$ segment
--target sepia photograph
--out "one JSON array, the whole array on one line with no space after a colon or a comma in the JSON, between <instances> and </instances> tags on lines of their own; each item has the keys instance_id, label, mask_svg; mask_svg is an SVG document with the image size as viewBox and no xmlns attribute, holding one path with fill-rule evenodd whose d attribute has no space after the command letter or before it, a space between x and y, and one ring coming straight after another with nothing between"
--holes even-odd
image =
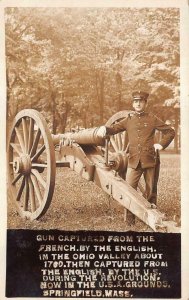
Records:
<instances>
[{"instance_id":1,"label":"sepia photograph","mask_svg":"<svg viewBox=\"0 0 189 300\"><path fill-rule=\"evenodd\" d=\"M130 5L108 1L107 5L83 1L53 5L46 1L42 5L14 4L8 4L3 7L5 86L6 130L6 262L5 297L96 298L184 299L182 287L187 266L183 264L181 243L186 220L183 210L187 194L182 189L188 185L186 176L184 155L187 147L187 121L186 114L189 109L185 89L185 55L183 43L183 16L186 3L182 0L183 6L151 2L145 5L138 1Z\"/></svg>"},{"instance_id":2,"label":"sepia photograph","mask_svg":"<svg viewBox=\"0 0 189 300\"><path fill-rule=\"evenodd\" d=\"M175 8L15 8L5 8L7 90L8 178L8 228L53 228L71 230L81 229L100 230L122 230L179 232L181 215L180 210L180 112L179 63L180 59L179 44L179 9Z\"/></svg>"}]
</instances>

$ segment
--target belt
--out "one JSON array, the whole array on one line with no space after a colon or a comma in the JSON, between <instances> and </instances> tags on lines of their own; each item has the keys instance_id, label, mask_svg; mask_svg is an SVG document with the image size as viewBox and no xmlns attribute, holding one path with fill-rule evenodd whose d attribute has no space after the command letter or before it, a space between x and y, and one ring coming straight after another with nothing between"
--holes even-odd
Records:
<instances>
[{"instance_id":1,"label":"belt","mask_svg":"<svg viewBox=\"0 0 189 300\"><path fill-rule=\"evenodd\" d=\"M138 146L129 146L129 149L132 149L130 148L135 149L139 149L139 148L143 150L154 150L154 147L153 146L149 147L141 146L142 145Z\"/></svg>"}]
</instances>

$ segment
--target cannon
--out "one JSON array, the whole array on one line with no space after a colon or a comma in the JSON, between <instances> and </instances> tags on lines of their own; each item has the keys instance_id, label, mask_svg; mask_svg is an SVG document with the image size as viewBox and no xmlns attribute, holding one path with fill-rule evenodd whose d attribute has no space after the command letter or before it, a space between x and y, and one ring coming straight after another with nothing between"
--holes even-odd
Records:
<instances>
[{"instance_id":1,"label":"cannon","mask_svg":"<svg viewBox=\"0 0 189 300\"><path fill-rule=\"evenodd\" d=\"M99 127L73 131L55 135L51 134L44 117L37 111L32 109L26 109L19 112L16 116L11 127L9 135L7 148L8 178L8 190L12 201L13 201L20 216L31 220L38 219L46 212L50 205L54 193L56 167L68 167L87 180L93 182L124 207L125 213L130 212L149 226L155 231L174 232L179 232L180 228L175 222L166 220L165 214L159 211L156 206L149 203L142 195L144 191L141 184L139 187L141 190L137 191L126 182L125 177L127 166L127 149L128 141L126 132L119 133L106 139L98 134ZM110 118L106 124L108 126L127 117L130 112L126 110L117 113Z\"/></svg>"}]
</instances>

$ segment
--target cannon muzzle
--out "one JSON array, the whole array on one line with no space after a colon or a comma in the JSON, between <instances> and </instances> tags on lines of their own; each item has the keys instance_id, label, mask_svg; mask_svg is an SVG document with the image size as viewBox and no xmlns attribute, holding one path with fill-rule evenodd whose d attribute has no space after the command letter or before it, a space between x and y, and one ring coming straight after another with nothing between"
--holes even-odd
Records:
<instances>
[{"instance_id":1,"label":"cannon muzzle","mask_svg":"<svg viewBox=\"0 0 189 300\"><path fill-rule=\"evenodd\" d=\"M63 134L53 135L52 136L55 145L61 142L62 140L63 144L70 144L71 142L75 142L81 145L93 145L104 146L105 142L105 134L104 136L101 132L101 128L103 127L94 127L96 128L83 129L78 131L72 132L68 132Z\"/></svg>"}]
</instances>

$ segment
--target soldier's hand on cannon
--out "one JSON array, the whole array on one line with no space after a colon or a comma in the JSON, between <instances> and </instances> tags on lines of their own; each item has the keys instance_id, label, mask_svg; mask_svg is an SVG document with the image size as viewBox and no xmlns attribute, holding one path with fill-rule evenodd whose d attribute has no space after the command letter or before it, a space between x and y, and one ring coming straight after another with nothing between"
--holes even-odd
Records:
<instances>
[{"instance_id":1,"label":"soldier's hand on cannon","mask_svg":"<svg viewBox=\"0 0 189 300\"><path fill-rule=\"evenodd\" d=\"M160 150L164 149L162 148L164 147L160 144L154 144L155 151Z\"/></svg>"},{"instance_id":2,"label":"soldier's hand on cannon","mask_svg":"<svg viewBox=\"0 0 189 300\"><path fill-rule=\"evenodd\" d=\"M106 136L106 127L104 126L100 126L97 131L97 133L96 133L98 137L105 138Z\"/></svg>"}]
</instances>

